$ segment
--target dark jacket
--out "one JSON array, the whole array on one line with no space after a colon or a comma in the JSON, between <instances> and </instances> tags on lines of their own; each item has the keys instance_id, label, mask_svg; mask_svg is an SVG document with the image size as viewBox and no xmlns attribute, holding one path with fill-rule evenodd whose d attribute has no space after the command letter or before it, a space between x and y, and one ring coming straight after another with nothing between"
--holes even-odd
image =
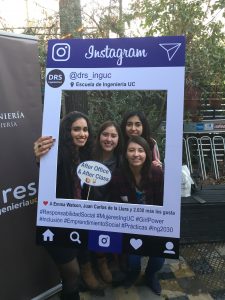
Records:
<instances>
[{"instance_id":1,"label":"dark jacket","mask_svg":"<svg viewBox=\"0 0 225 300\"><path fill-rule=\"evenodd\" d=\"M64 151L59 151L58 153L57 174L56 195L57 198L72 199L74 199L75 177L76 175L76 164L72 165L68 155L65 154Z\"/></svg>"},{"instance_id":2,"label":"dark jacket","mask_svg":"<svg viewBox=\"0 0 225 300\"><path fill-rule=\"evenodd\" d=\"M115 202L130 203L134 204L138 203L137 201L135 185L131 184L126 175L122 169L117 169L114 173L111 180L109 189L110 197L110 201ZM147 184L144 191L145 195L145 204L152 205L156 205L163 206L163 188L164 180L162 168L152 165L151 170L152 177L149 181L149 184Z\"/></svg>"}]
</instances>

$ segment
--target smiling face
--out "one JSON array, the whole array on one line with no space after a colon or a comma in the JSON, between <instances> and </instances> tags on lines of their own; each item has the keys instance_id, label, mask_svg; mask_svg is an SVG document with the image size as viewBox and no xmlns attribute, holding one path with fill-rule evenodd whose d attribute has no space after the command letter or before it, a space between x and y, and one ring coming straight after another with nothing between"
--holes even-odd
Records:
<instances>
[{"instance_id":1,"label":"smiling face","mask_svg":"<svg viewBox=\"0 0 225 300\"><path fill-rule=\"evenodd\" d=\"M143 132L143 126L141 121L137 115L136 115L129 118L128 119L126 125L126 133L129 137L134 136L141 136Z\"/></svg>"},{"instance_id":2,"label":"smiling face","mask_svg":"<svg viewBox=\"0 0 225 300\"><path fill-rule=\"evenodd\" d=\"M132 142L131 141L128 145L127 149L126 154L127 159L130 166L131 167L141 167L144 165L146 158L146 154L144 148L140 145L136 143Z\"/></svg>"},{"instance_id":3,"label":"smiling face","mask_svg":"<svg viewBox=\"0 0 225 300\"><path fill-rule=\"evenodd\" d=\"M100 140L99 140L101 148L102 146L103 151L108 152L113 152L116 147L117 147L119 139L118 133L115 127L114 126L111 126L107 127L101 132L100 136Z\"/></svg>"},{"instance_id":4,"label":"smiling face","mask_svg":"<svg viewBox=\"0 0 225 300\"><path fill-rule=\"evenodd\" d=\"M72 123L71 130L71 134L74 145L75 145L78 147L83 147L86 143L89 136L87 121L83 118L80 118L78 119Z\"/></svg>"}]
</instances>

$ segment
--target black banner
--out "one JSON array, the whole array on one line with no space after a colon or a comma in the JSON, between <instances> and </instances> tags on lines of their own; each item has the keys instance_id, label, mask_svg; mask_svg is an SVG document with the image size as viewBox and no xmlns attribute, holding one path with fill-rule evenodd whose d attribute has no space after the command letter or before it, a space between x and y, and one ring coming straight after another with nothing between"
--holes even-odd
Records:
<instances>
[{"instance_id":1,"label":"black banner","mask_svg":"<svg viewBox=\"0 0 225 300\"><path fill-rule=\"evenodd\" d=\"M0 32L0 138L1 142L0 157L0 233L2 240L1 244L0 271L1 282L0 299L9 300L15 299L20 300L31 299L56 285L60 281L53 263L43 248L36 245L35 236L36 211L37 203L38 170L33 153L33 143L41 133L41 103L40 70L38 59L38 52L37 41L31 37L19 35L7 35Z\"/></svg>"}]
</instances>

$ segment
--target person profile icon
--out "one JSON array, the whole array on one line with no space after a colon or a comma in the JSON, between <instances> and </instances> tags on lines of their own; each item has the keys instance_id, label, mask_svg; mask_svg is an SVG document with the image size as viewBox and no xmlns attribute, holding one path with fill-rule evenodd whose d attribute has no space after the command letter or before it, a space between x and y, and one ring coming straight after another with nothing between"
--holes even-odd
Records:
<instances>
[{"instance_id":1,"label":"person profile icon","mask_svg":"<svg viewBox=\"0 0 225 300\"><path fill-rule=\"evenodd\" d=\"M175 254L175 251L173 250L174 246L173 242L168 242L165 244L166 250L165 249L163 253L170 254Z\"/></svg>"}]
</instances>

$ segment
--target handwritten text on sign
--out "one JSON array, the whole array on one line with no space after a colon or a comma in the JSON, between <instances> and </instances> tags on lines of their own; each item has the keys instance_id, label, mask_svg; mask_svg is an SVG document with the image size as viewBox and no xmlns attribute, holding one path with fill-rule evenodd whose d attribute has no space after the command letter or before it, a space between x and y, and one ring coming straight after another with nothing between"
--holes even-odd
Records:
<instances>
[{"instance_id":1,"label":"handwritten text on sign","mask_svg":"<svg viewBox=\"0 0 225 300\"><path fill-rule=\"evenodd\" d=\"M77 169L77 174L81 180L82 181L89 185L94 186L101 186L107 184L111 179L111 173L109 169L104 165L98 162L94 161L85 161L80 164Z\"/></svg>"}]
</instances>

